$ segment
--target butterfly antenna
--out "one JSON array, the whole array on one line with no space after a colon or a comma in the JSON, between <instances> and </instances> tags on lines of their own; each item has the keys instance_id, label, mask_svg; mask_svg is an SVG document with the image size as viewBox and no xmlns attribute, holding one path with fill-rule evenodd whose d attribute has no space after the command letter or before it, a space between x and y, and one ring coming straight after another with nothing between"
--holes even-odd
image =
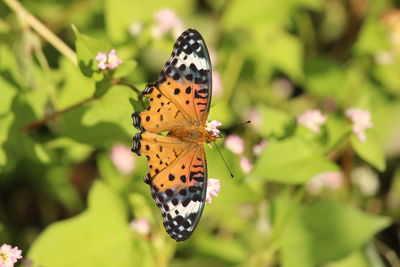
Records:
<instances>
[{"instance_id":1,"label":"butterfly antenna","mask_svg":"<svg viewBox=\"0 0 400 267\"><path fill-rule=\"evenodd\" d=\"M248 120L248 121L241 123L237 125L233 126L233 128L237 128L243 126L243 125L251 123L251 120Z\"/></svg>"},{"instance_id":2,"label":"butterfly antenna","mask_svg":"<svg viewBox=\"0 0 400 267\"><path fill-rule=\"evenodd\" d=\"M228 165L221 152L217 144L213 141L214 144L217 149L217 150L221 157L226 167L230 174L231 178L234 178L234 176Z\"/></svg>"}]
</instances>

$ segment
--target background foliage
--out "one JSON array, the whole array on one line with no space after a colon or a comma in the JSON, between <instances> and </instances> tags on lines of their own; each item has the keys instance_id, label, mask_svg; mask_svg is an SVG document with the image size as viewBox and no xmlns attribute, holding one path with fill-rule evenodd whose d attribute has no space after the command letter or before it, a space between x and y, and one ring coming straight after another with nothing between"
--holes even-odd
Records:
<instances>
[{"instance_id":1,"label":"background foliage","mask_svg":"<svg viewBox=\"0 0 400 267\"><path fill-rule=\"evenodd\" d=\"M0 1L0 242L17 245L24 250L25 266L322 266L336 267L355 266L400 266L400 141L400 3L395 0L315 0L261 1L194 0L146 1L114 0L54 1L50 0L22 1L23 7L13 0ZM209 177L221 179L221 190L211 204L207 204L199 226L193 236L185 243L176 243L164 232L159 212L141 178L148 170L143 158L128 156L128 161L136 166L129 174L120 173L110 158L112 147L120 143L130 147L134 132L130 114L143 108L137 89L142 90L146 83L154 81L169 55L176 37L172 31L160 36L154 35L154 29L161 26L154 15L165 7L175 12L185 28L195 28L203 35L213 56L213 66L220 81L214 80L214 91L210 119L220 120L227 135L237 134L244 140L245 150L240 156L225 148L222 140L217 141L236 178L231 179L216 151L207 148ZM351 132L351 123L344 113L350 107L364 108L371 113L373 128L367 130L367 142L361 142ZM328 118L318 134L296 123L296 117L307 109L319 108ZM115 70L106 73L99 70L94 59L98 51L108 51L115 48L124 63ZM341 186L313 186L313 180L328 172L340 174ZM150 232L141 233L130 226L130 221L144 218L150 225ZM253 146L266 139L269 144L259 156L253 153ZM240 163L245 155L253 167L249 173ZM236 123L250 119L254 122L246 127L235 128ZM43 32L33 17L37 18L51 31ZM54 43L52 31L63 41Z\"/></svg>"}]
</instances>

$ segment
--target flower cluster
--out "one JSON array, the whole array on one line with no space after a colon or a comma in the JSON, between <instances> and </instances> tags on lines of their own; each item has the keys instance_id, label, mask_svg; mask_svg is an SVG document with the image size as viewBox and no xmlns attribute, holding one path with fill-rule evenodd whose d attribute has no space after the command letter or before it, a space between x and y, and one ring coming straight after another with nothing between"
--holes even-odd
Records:
<instances>
[{"instance_id":1,"label":"flower cluster","mask_svg":"<svg viewBox=\"0 0 400 267\"><path fill-rule=\"evenodd\" d=\"M109 53L101 52L99 51L96 56L95 59L96 59L98 63L97 67L103 70L108 69L114 70L112 69L114 69L121 64L122 64L122 62L118 57L115 49L112 49Z\"/></svg>"},{"instance_id":2,"label":"flower cluster","mask_svg":"<svg viewBox=\"0 0 400 267\"><path fill-rule=\"evenodd\" d=\"M218 121L214 120L212 121L207 123L206 130L209 131L213 132L214 136L218 137L220 132L220 130L216 128L222 125L222 123Z\"/></svg>"},{"instance_id":3,"label":"flower cluster","mask_svg":"<svg viewBox=\"0 0 400 267\"><path fill-rule=\"evenodd\" d=\"M320 110L316 109L312 109L306 111L302 114L297 117L297 123L304 126L313 132L318 133L320 132L320 126L321 126L326 123L327 117L328 116L323 115Z\"/></svg>"},{"instance_id":4,"label":"flower cluster","mask_svg":"<svg viewBox=\"0 0 400 267\"><path fill-rule=\"evenodd\" d=\"M242 138L236 135L230 135L225 138L225 147L229 150L238 155L240 155L244 152L245 148L244 146L244 142Z\"/></svg>"},{"instance_id":5,"label":"flower cluster","mask_svg":"<svg viewBox=\"0 0 400 267\"><path fill-rule=\"evenodd\" d=\"M312 194L316 194L320 193L325 189L332 190L336 190L340 188L341 188L344 183L344 177L342 173L340 172L326 171L328 172L323 172L316 175L307 183L307 190Z\"/></svg>"},{"instance_id":6,"label":"flower cluster","mask_svg":"<svg viewBox=\"0 0 400 267\"><path fill-rule=\"evenodd\" d=\"M240 166L242 170L245 174L249 174L253 168L253 164L251 162L247 157L243 156L243 154L245 150L245 146L244 142L242 138L236 135L231 135L226 137L225 142L225 147L229 150L235 154L240 155L241 155L240 164ZM261 142L253 147L253 153L255 156L259 156L263 150L267 147L268 143L266 140L262 140Z\"/></svg>"},{"instance_id":7,"label":"flower cluster","mask_svg":"<svg viewBox=\"0 0 400 267\"><path fill-rule=\"evenodd\" d=\"M365 134L365 130L372 127L374 125L371 121L371 116L368 110L361 109L357 108L351 108L346 110L346 116L350 118L352 122L353 126L352 127L352 132L357 135L358 138L360 142L365 142L367 139Z\"/></svg>"},{"instance_id":8,"label":"flower cluster","mask_svg":"<svg viewBox=\"0 0 400 267\"><path fill-rule=\"evenodd\" d=\"M19 247L14 247L14 249L11 245L5 244L3 244L0 248L0 267L13 267L16 262L20 259L22 258L22 251L17 248Z\"/></svg>"},{"instance_id":9,"label":"flower cluster","mask_svg":"<svg viewBox=\"0 0 400 267\"><path fill-rule=\"evenodd\" d=\"M217 179L209 178L207 184L206 202L209 203L213 202L211 197L215 197L219 195L217 194L220 189L220 181Z\"/></svg>"},{"instance_id":10,"label":"flower cluster","mask_svg":"<svg viewBox=\"0 0 400 267\"><path fill-rule=\"evenodd\" d=\"M380 185L378 176L371 168L367 167L360 167L353 169L351 173L351 180L352 184L356 186L364 196L372 196L376 194L379 190Z\"/></svg>"},{"instance_id":11,"label":"flower cluster","mask_svg":"<svg viewBox=\"0 0 400 267\"><path fill-rule=\"evenodd\" d=\"M141 235L148 235L150 232L151 228L149 223L148 220L141 218L140 219L136 219L132 220L130 224L130 228L135 232Z\"/></svg>"}]
</instances>

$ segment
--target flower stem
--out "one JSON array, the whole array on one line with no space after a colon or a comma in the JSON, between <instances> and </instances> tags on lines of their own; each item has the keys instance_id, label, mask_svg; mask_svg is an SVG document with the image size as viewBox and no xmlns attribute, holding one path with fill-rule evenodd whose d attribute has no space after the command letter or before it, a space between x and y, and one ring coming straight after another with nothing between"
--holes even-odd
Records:
<instances>
[{"instance_id":1,"label":"flower stem","mask_svg":"<svg viewBox=\"0 0 400 267\"><path fill-rule=\"evenodd\" d=\"M130 83L117 78L113 78L112 81L113 84L122 85L130 87L138 96L138 98L143 108L145 107L143 96L141 92L137 87Z\"/></svg>"},{"instance_id":2,"label":"flower stem","mask_svg":"<svg viewBox=\"0 0 400 267\"><path fill-rule=\"evenodd\" d=\"M41 36L53 46L62 54L66 57L76 65L77 65L77 58L75 52L69 47L59 38L42 23L35 17L24 8L18 1L14 0L3 0L10 8L12 10L17 14L21 21L28 24L31 27Z\"/></svg>"},{"instance_id":3,"label":"flower stem","mask_svg":"<svg viewBox=\"0 0 400 267\"><path fill-rule=\"evenodd\" d=\"M26 133L27 133L33 130L34 129L44 125L49 121L54 119L59 116L69 111L79 107L83 105L92 101L94 99L91 97L75 104L64 109L53 113L46 116L42 119L29 124L22 128L22 131Z\"/></svg>"}]
</instances>

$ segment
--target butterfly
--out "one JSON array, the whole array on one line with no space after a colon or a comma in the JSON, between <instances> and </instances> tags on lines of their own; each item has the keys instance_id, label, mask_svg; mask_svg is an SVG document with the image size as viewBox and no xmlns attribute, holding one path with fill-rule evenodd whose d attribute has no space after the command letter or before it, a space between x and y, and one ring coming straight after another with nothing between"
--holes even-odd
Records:
<instances>
[{"instance_id":1,"label":"butterfly","mask_svg":"<svg viewBox=\"0 0 400 267\"><path fill-rule=\"evenodd\" d=\"M134 136L132 151L147 158L150 171L144 178L145 182L150 185L151 194L162 213L164 227L169 235L177 241L184 241L193 233L200 219L204 207L207 187L207 169L206 158L203 143L211 143L218 137L214 132L206 129L206 125L209 112L212 93L212 74L210 57L205 42L199 32L188 28L176 41L171 55L155 83L147 85L143 91L143 95L149 99L149 105L145 111L132 113L133 124L140 132ZM160 134L167 132L167 136Z\"/></svg>"}]
</instances>

